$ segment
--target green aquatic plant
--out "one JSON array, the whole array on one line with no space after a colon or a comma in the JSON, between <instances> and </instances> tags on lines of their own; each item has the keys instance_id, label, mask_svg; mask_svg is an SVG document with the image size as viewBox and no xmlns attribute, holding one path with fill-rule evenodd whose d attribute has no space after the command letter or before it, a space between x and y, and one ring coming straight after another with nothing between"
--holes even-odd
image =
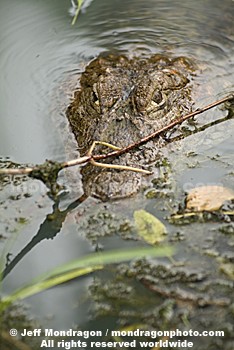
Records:
<instances>
[{"instance_id":1,"label":"green aquatic plant","mask_svg":"<svg viewBox=\"0 0 234 350\"><path fill-rule=\"evenodd\" d=\"M72 25L73 25L75 24L78 17L79 13L81 9L82 3L83 5L83 0L77 0L77 2L76 11L72 21Z\"/></svg>"},{"instance_id":2,"label":"green aquatic plant","mask_svg":"<svg viewBox=\"0 0 234 350\"><path fill-rule=\"evenodd\" d=\"M150 248L137 248L125 250L121 249L108 251L103 253L94 253L75 260L56 268L49 272L38 277L26 285L18 289L11 294L1 299L0 304L0 312L16 301L21 300L45 290L76 278L104 268L105 265L118 263L148 256L153 257L168 257L172 255L174 251L172 247L168 246L162 246L164 247Z\"/></svg>"}]
</instances>

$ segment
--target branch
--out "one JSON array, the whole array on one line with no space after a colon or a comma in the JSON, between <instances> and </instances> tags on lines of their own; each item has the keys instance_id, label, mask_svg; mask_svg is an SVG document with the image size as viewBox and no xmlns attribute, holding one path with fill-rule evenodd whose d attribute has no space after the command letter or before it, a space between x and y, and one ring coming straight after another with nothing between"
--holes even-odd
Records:
<instances>
[{"instance_id":1,"label":"branch","mask_svg":"<svg viewBox=\"0 0 234 350\"><path fill-rule=\"evenodd\" d=\"M232 94L214 102L204 107L175 120L169 124L136 142L129 145L127 147L121 148L111 145L108 146L116 150L109 153L103 154L93 155L92 152L94 147L92 145L87 155L76 159L64 162L57 162L48 160L44 163L40 165L35 165L34 167L18 168L10 169L8 168L4 169L0 169L0 175L27 175L34 178L38 179L44 182L46 186L50 188L52 194L57 194L60 187L57 183L57 179L59 171L65 168L83 164L91 163L98 166L103 166L103 163L97 163L97 161L111 157L116 157L128 152L133 149L138 147L142 145L163 133L191 118L225 102L230 101L234 99L234 95ZM141 169L122 166L124 167L118 166L118 170L119 169L143 172L150 173ZM112 168L117 168L116 166L111 165ZM103 143L98 141L93 142L95 143ZM108 164L105 164L105 167L108 167Z\"/></svg>"},{"instance_id":2,"label":"branch","mask_svg":"<svg viewBox=\"0 0 234 350\"><path fill-rule=\"evenodd\" d=\"M93 159L97 161L97 160L104 159L109 157L118 156L144 144L149 141L163 133L169 130L175 126L180 124L185 121L214 107L226 102L234 99L234 95L229 95L206 106L202 108L196 110L182 117L175 120L169 124L162 128L143 138L137 142L129 145L121 149L107 154L99 155L93 155Z\"/></svg>"}]
</instances>

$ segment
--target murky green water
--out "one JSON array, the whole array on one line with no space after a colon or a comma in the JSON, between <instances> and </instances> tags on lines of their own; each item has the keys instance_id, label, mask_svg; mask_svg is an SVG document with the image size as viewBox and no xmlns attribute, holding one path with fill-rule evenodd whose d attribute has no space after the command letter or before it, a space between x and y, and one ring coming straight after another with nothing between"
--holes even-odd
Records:
<instances>
[{"instance_id":1,"label":"murky green water","mask_svg":"<svg viewBox=\"0 0 234 350\"><path fill-rule=\"evenodd\" d=\"M100 53L107 51L132 55L159 53L188 56L196 62L199 67L196 78L195 109L228 94L234 90L234 45L233 29L234 17L233 0L184 1L96 0L80 16L76 25L72 26L68 11L71 5L69 1L1 1L0 7L0 33L1 38L0 59L0 153L3 158L8 157L15 162L26 163L42 163L46 158L56 160L71 159L77 154L64 116L74 82L89 61ZM199 224L180 227L170 224L166 218L184 201L184 191L200 184L221 184L233 189L233 118L208 128L165 149L164 156L169 158L170 169L160 168L167 173L168 183L163 192L165 196L157 196L147 200L143 192L132 198L112 203L100 203L90 198L80 205L72 204L83 193L78 168L60 176L60 181L66 184L69 192L61 198L56 220L52 221L46 216L56 210L46 194L46 188L37 181L27 180L17 185L10 183L0 191L0 223L1 233L5 238L14 235L14 244L10 251L9 264L5 271L6 275L3 285L3 293L9 293L41 273L72 259L77 258L98 248L106 250L111 248L141 245L134 231L122 233L118 225L121 219L133 223L133 211L143 208L155 215L168 226L168 241L178 241L178 260L193 261L193 269L212 275L216 279L228 281L226 274L214 275L220 264L217 260L212 266L207 252L207 258L201 257L201 265L198 258L201 250L216 251L221 258L228 254L229 260L233 260L233 241L231 236L219 236L216 230L226 222ZM106 272L97 274L80 280L45 292L27 299L31 312L45 328L66 329L78 324L85 329L115 329L132 323L146 323L147 315L153 320L147 324L153 327L162 327L149 311L155 306L164 308L167 299L156 296L140 284L123 276L116 279L117 271L110 269ZM217 108L196 118L198 127L227 116L227 111ZM228 317L222 309L219 318L230 324L231 310ZM98 311L98 318L90 317L89 309L95 305ZM223 286L216 298L228 294ZM202 308L198 313L201 320L207 317ZM188 304L182 306L183 313L192 306ZM217 311L210 308L207 313L210 317ZM142 268L142 274L147 276L150 269ZM186 248L194 246L194 257ZM122 297L108 296L108 290ZM93 293L87 297L88 285ZM193 326L199 324L197 314ZM110 218L103 220L103 212ZM191 152L195 152L194 156L187 157ZM175 311L173 318L177 319L178 315ZM232 349L228 342L226 349ZM168 323L166 315L163 321ZM126 288L129 284L129 294Z\"/></svg>"}]
</instances>

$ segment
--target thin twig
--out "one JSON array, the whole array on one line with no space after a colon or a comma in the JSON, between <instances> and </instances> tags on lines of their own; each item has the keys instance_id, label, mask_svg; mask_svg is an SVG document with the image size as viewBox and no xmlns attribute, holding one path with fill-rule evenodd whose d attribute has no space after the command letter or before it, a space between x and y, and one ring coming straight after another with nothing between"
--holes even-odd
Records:
<instances>
[{"instance_id":1,"label":"thin twig","mask_svg":"<svg viewBox=\"0 0 234 350\"><path fill-rule=\"evenodd\" d=\"M13 175L11 176L18 175L30 175L33 171L38 170L40 169L41 165L37 165L32 168L33 167L17 168L8 168L0 169L0 175ZM68 161L63 162L61 163L57 163L60 165L61 169L74 166L79 165L90 162L92 158L91 154L90 156L86 156L75 159Z\"/></svg>"},{"instance_id":2,"label":"thin twig","mask_svg":"<svg viewBox=\"0 0 234 350\"><path fill-rule=\"evenodd\" d=\"M79 158L68 161L62 162L61 165L62 168L65 168L74 166L79 165L90 162L91 158L92 160L92 155L87 155L89 156L84 156Z\"/></svg>"},{"instance_id":3,"label":"thin twig","mask_svg":"<svg viewBox=\"0 0 234 350\"><path fill-rule=\"evenodd\" d=\"M151 174L151 172L143 169L129 166L114 164L103 163L97 162L92 158L90 161L91 164L95 166L99 166L99 167L112 169L123 170L131 171L135 172L139 172L145 174ZM116 146L109 143L104 142L100 141L94 141L89 150L87 153L87 156L92 156L93 151L95 147L97 144L105 146L115 150L121 150L121 148Z\"/></svg>"},{"instance_id":4,"label":"thin twig","mask_svg":"<svg viewBox=\"0 0 234 350\"><path fill-rule=\"evenodd\" d=\"M0 169L0 175L28 175L36 168L34 167L35 168L28 167L24 168L8 168Z\"/></svg>"},{"instance_id":5,"label":"thin twig","mask_svg":"<svg viewBox=\"0 0 234 350\"><path fill-rule=\"evenodd\" d=\"M115 150L109 153L103 154L92 155L92 152L89 151L86 156L81 157L76 159L60 163L56 163L60 170L65 168L74 166L84 164L91 162L95 164L99 160L105 159L111 157L116 157L128 152L134 148L136 148L142 145L163 133L169 130L175 126L180 124L185 121L214 107L231 100L234 98L234 95L229 95L206 106L200 109L198 109L182 117L175 120L169 124L134 143L131 144L123 148L120 148L112 145ZM8 168L4 169L0 169L0 175L29 175L33 172L39 170L43 164L41 165L37 165L34 167L18 168L10 169ZM103 143L100 141L95 141L95 143ZM93 151L93 149L90 150Z\"/></svg>"},{"instance_id":6,"label":"thin twig","mask_svg":"<svg viewBox=\"0 0 234 350\"><path fill-rule=\"evenodd\" d=\"M97 160L99 160L104 159L109 157L118 156L127 152L133 149L142 145L163 133L169 130L175 126L180 124L188 119L193 117L219 105L225 102L232 100L234 97L234 95L229 95L206 106L202 108L196 110L182 117L175 120L169 124L162 128L143 138L138 141L127 146L121 149L107 154L99 155L93 155L92 159Z\"/></svg>"}]
</instances>

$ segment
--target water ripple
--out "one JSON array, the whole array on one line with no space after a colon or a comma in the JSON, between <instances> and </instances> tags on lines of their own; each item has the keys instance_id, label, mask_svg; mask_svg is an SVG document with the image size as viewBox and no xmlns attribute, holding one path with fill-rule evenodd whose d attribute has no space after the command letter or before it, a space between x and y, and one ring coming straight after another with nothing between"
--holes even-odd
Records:
<instances>
[{"instance_id":1,"label":"water ripple","mask_svg":"<svg viewBox=\"0 0 234 350\"><path fill-rule=\"evenodd\" d=\"M35 159L35 150L32 145L37 148L40 160L46 154L53 151L50 134L54 132L50 118L54 93L65 83L69 91L69 86L66 82L75 78L84 70L86 64L100 53L105 51L120 52L131 56L142 55L149 55L153 53L166 53L170 55L187 55L196 61L202 74L197 76L198 83L207 91L206 87L211 86L212 93L202 94L204 100L210 96L217 96L232 90L234 78L232 57L234 53L233 23L230 2L226 0L220 2L216 0L198 1L160 1L148 0L146 4L140 0L127 0L121 7L117 0L93 1L85 15L81 14L75 26L70 25L71 19L68 14L69 5L65 2L55 6L53 1L41 2L15 1L2 0L1 10L2 20L0 24L1 41L0 54L0 68L2 73L0 79L0 97L2 116L1 124L4 131L0 134L1 146L3 151L10 146L10 154L21 154L24 159ZM27 124L27 134L24 133Z\"/></svg>"}]
</instances>

